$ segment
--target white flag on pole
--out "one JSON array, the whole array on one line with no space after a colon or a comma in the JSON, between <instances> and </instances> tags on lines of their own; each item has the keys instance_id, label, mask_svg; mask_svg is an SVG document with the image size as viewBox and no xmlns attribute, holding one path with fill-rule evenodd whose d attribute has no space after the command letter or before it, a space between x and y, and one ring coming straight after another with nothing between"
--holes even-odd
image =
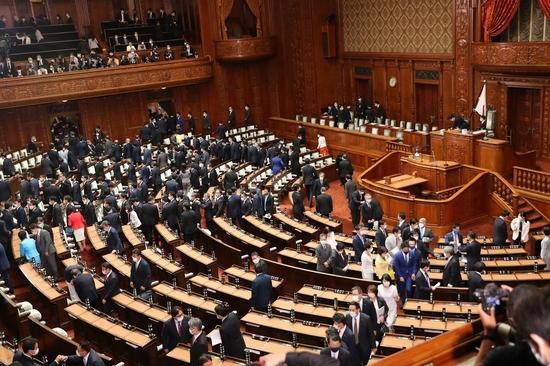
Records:
<instances>
[{"instance_id":1,"label":"white flag on pole","mask_svg":"<svg viewBox=\"0 0 550 366\"><path fill-rule=\"evenodd\" d=\"M486 97L486 84L484 84L481 92L479 96L477 104L475 108L475 111L480 115L486 115L487 108Z\"/></svg>"}]
</instances>

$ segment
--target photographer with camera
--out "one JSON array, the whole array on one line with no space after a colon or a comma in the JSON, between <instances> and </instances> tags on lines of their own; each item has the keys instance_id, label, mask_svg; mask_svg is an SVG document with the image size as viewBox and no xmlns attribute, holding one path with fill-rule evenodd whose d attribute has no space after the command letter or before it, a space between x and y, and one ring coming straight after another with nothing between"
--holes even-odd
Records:
<instances>
[{"instance_id":1,"label":"photographer with camera","mask_svg":"<svg viewBox=\"0 0 550 366\"><path fill-rule=\"evenodd\" d=\"M481 337L482 341L475 362L475 366L509 365L536 366L541 365L535 356L529 343L529 324L536 319L541 322L540 329L548 328L546 320L538 313L547 313L549 309L534 309L527 312L526 306L533 307L530 302L541 303L536 300L541 292L537 287L527 284L522 284L513 289L505 284L500 287L491 282L483 290L476 292L480 302L479 309L479 316L483 325L484 331ZM548 298L547 289L545 293Z\"/></svg>"}]
</instances>

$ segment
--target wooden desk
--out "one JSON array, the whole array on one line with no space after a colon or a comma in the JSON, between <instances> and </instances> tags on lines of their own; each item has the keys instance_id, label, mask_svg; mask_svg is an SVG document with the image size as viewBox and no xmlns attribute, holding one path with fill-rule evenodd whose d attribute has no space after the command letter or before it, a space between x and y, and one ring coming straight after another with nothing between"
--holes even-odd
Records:
<instances>
[{"instance_id":1,"label":"wooden desk","mask_svg":"<svg viewBox=\"0 0 550 366\"><path fill-rule=\"evenodd\" d=\"M193 316L201 318L206 329L213 329L218 323L218 321L214 315L215 313L214 309L217 305L213 298L206 299L200 294L192 292L189 293L184 289L180 287L173 288L173 285L163 282L151 287L157 303L163 306L167 306L167 301L171 301L172 306L180 305L187 315L191 310Z\"/></svg>"},{"instance_id":2,"label":"wooden desk","mask_svg":"<svg viewBox=\"0 0 550 366\"><path fill-rule=\"evenodd\" d=\"M0 362L3 364L8 365L12 364L15 351L15 350L12 344L5 344L0 346Z\"/></svg>"},{"instance_id":3,"label":"wooden desk","mask_svg":"<svg viewBox=\"0 0 550 366\"><path fill-rule=\"evenodd\" d=\"M414 325L415 335L431 337L441 334L448 331L456 329L466 324L467 320L463 319L449 319L444 322L441 318L423 317L420 320L413 316L405 316L399 315L395 320L393 326L396 333L410 335L410 327Z\"/></svg>"},{"instance_id":4,"label":"wooden desk","mask_svg":"<svg viewBox=\"0 0 550 366\"><path fill-rule=\"evenodd\" d=\"M201 272L206 273L210 270L213 273L217 273L218 266L217 259L213 259L209 254L205 252L201 252L199 249L191 247L191 244L184 244L176 247L177 256L187 269L192 272L197 273Z\"/></svg>"},{"instance_id":5,"label":"wooden desk","mask_svg":"<svg viewBox=\"0 0 550 366\"><path fill-rule=\"evenodd\" d=\"M291 298L280 297L272 303L273 310L278 312L285 316L289 316L290 311L293 309L296 313L296 317L304 320L322 323L323 324L330 324L332 320L332 316L337 312L341 313L345 315L347 313L344 309L335 311L332 306L328 306L324 304L320 304L316 307L311 303L303 301L299 301L295 304Z\"/></svg>"},{"instance_id":6,"label":"wooden desk","mask_svg":"<svg viewBox=\"0 0 550 366\"><path fill-rule=\"evenodd\" d=\"M180 238L176 237L174 233L173 233L166 227L162 223L158 223L160 224L155 225L155 229L159 235L160 240L165 248L166 255L171 252L174 258L177 256L176 247L182 244Z\"/></svg>"},{"instance_id":7,"label":"wooden desk","mask_svg":"<svg viewBox=\"0 0 550 366\"><path fill-rule=\"evenodd\" d=\"M68 325L68 318L64 310L68 296L68 293L55 284L56 287L52 287L49 281L45 280L43 276L33 269L30 263L20 264L19 268L26 279L32 286L28 287L37 291L37 293L41 295L41 299L46 300L43 308L39 309L47 309L49 304L53 305L53 314L57 319L61 327Z\"/></svg>"},{"instance_id":8,"label":"wooden desk","mask_svg":"<svg viewBox=\"0 0 550 366\"><path fill-rule=\"evenodd\" d=\"M251 311L241 318L241 323L245 323L246 330L253 333L271 337L275 337L292 342L292 333L296 333L298 342L316 346L322 346L325 336L325 332L328 327L327 325L319 324L312 326L302 324L302 320L296 319L296 323L292 323L289 318L274 315L270 319L266 313L262 313L255 311Z\"/></svg>"},{"instance_id":9,"label":"wooden desk","mask_svg":"<svg viewBox=\"0 0 550 366\"><path fill-rule=\"evenodd\" d=\"M255 272L251 271L246 272L241 266L234 265L228 268L223 271L230 277L239 278L241 285L245 286L250 287L252 282L256 277ZM283 293L283 289L284 279L275 279L272 276L272 286L274 291L277 291L282 294Z\"/></svg>"},{"instance_id":10,"label":"wooden desk","mask_svg":"<svg viewBox=\"0 0 550 366\"><path fill-rule=\"evenodd\" d=\"M108 253L108 248L105 241L104 241L99 233L98 228L97 226L88 226L90 227L86 227L86 229L87 237L90 242L98 254L101 255Z\"/></svg>"},{"instance_id":11,"label":"wooden desk","mask_svg":"<svg viewBox=\"0 0 550 366\"><path fill-rule=\"evenodd\" d=\"M308 269L316 270L317 257L302 252L298 252L294 249L290 248L286 248L278 252L280 258L282 263L288 264L294 266L300 267L306 265ZM361 266L354 262L350 262L348 268L346 276L336 275L339 277L345 277L362 278Z\"/></svg>"},{"instance_id":12,"label":"wooden desk","mask_svg":"<svg viewBox=\"0 0 550 366\"><path fill-rule=\"evenodd\" d=\"M166 356L169 360L170 364L177 366L189 366L190 360L190 347L186 345L180 344L178 346L169 352ZM210 354L212 358L212 366L241 366L244 364L243 360L234 359L230 357L227 357L223 360L220 359L219 356Z\"/></svg>"},{"instance_id":13,"label":"wooden desk","mask_svg":"<svg viewBox=\"0 0 550 366\"><path fill-rule=\"evenodd\" d=\"M239 286L239 288L235 285L227 282L223 283L217 279L213 278L209 279L205 274L199 274L190 278L189 281L195 288L196 292L203 293L204 289L205 289L212 294L208 297L213 297L224 302L228 303L230 308L237 310L238 314L242 315L249 311L250 307L251 292L250 288Z\"/></svg>"},{"instance_id":14,"label":"wooden desk","mask_svg":"<svg viewBox=\"0 0 550 366\"><path fill-rule=\"evenodd\" d=\"M135 232L131 225L127 224L122 226L122 231L125 237L132 249L136 248L142 250L145 248L145 238L138 238L138 236ZM154 243L150 243L151 246ZM143 234L140 235L143 236Z\"/></svg>"},{"instance_id":15,"label":"wooden desk","mask_svg":"<svg viewBox=\"0 0 550 366\"><path fill-rule=\"evenodd\" d=\"M497 249L492 249L487 247L481 249L481 257L509 257L513 258L518 257L526 257L528 254L526 250L522 247L514 248L510 248L504 247ZM438 254L444 254L444 249L440 247L433 248L433 251Z\"/></svg>"},{"instance_id":16,"label":"wooden desk","mask_svg":"<svg viewBox=\"0 0 550 366\"><path fill-rule=\"evenodd\" d=\"M461 164L452 161L436 160L434 163L432 156L421 154L418 158L412 154L401 157L399 164L400 168L399 169L400 173L411 175L413 171L416 171L419 177L427 178L427 181L423 187L434 192L443 190L463 185L462 176Z\"/></svg>"},{"instance_id":17,"label":"wooden desk","mask_svg":"<svg viewBox=\"0 0 550 366\"><path fill-rule=\"evenodd\" d=\"M412 193L418 193L420 186L428 181L427 179L419 177L415 177L411 175L407 174L401 174L390 178L391 182L388 184L386 184L385 180L376 181L376 183L385 185L392 188L402 190L411 190Z\"/></svg>"},{"instance_id":18,"label":"wooden desk","mask_svg":"<svg viewBox=\"0 0 550 366\"><path fill-rule=\"evenodd\" d=\"M322 287L316 285L304 284L297 292L300 298L304 298L311 302L313 301L313 296L317 295L318 302L324 304L334 306L334 299L337 299L339 309L341 307L347 310L349 302L353 301L352 300L352 296L350 292L351 288L348 290L336 290L332 288L328 288Z\"/></svg>"},{"instance_id":19,"label":"wooden desk","mask_svg":"<svg viewBox=\"0 0 550 366\"><path fill-rule=\"evenodd\" d=\"M20 229L16 228L15 227L12 231L12 237L11 244L13 256L15 260L16 264L21 258L20 245L21 241L18 236Z\"/></svg>"},{"instance_id":20,"label":"wooden desk","mask_svg":"<svg viewBox=\"0 0 550 366\"><path fill-rule=\"evenodd\" d=\"M242 250L230 245L206 232L203 228L198 228L197 233L197 239L199 243L204 246L205 251L211 253L213 251L220 254L219 259L216 254L216 256L221 267L226 267L230 266L235 263L241 263L245 260L241 257L245 254L240 251Z\"/></svg>"},{"instance_id":21,"label":"wooden desk","mask_svg":"<svg viewBox=\"0 0 550 366\"><path fill-rule=\"evenodd\" d=\"M311 221L323 231L325 227L329 227L333 232L338 233L343 232L343 225L341 221L326 217L317 212L309 211L306 210L304 213L305 219Z\"/></svg>"},{"instance_id":22,"label":"wooden desk","mask_svg":"<svg viewBox=\"0 0 550 366\"><path fill-rule=\"evenodd\" d=\"M283 225L283 230L288 231L295 235L297 239L302 240L302 242L307 242L313 239L317 239L321 231L320 227L311 225L301 222L294 218L289 216L285 213L280 212L273 215L274 221L275 226Z\"/></svg>"},{"instance_id":23,"label":"wooden desk","mask_svg":"<svg viewBox=\"0 0 550 366\"><path fill-rule=\"evenodd\" d=\"M53 243L56 249L56 257L60 259L64 259L70 257L70 252L64 241L65 235L64 231L63 233L60 228L52 228L53 232Z\"/></svg>"},{"instance_id":24,"label":"wooden desk","mask_svg":"<svg viewBox=\"0 0 550 366\"><path fill-rule=\"evenodd\" d=\"M28 323L29 317L27 316L19 316L19 310L16 299L12 299L7 293L0 291L0 310L2 314L2 318L5 325L14 336L19 340L23 340L31 336L32 333L30 332Z\"/></svg>"},{"instance_id":25,"label":"wooden desk","mask_svg":"<svg viewBox=\"0 0 550 366\"><path fill-rule=\"evenodd\" d=\"M279 251L286 247L295 245L296 241L296 236L290 232L280 231L279 228L273 227L267 222L264 222L259 218L249 215L244 218L248 224L247 230L255 235L260 237L267 238L272 245L276 246Z\"/></svg>"},{"instance_id":26,"label":"wooden desk","mask_svg":"<svg viewBox=\"0 0 550 366\"><path fill-rule=\"evenodd\" d=\"M408 299L404 306L404 310L405 314L417 315L417 310L419 306L422 315L435 316L433 317L441 316L444 308L448 317L466 318L468 311L470 309L472 318L478 318L478 303L462 302L458 306L456 302L452 303L450 302L436 301L432 304L425 300Z\"/></svg>"},{"instance_id":27,"label":"wooden desk","mask_svg":"<svg viewBox=\"0 0 550 366\"><path fill-rule=\"evenodd\" d=\"M119 319L127 323L138 327L142 329L148 329L149 324L153 325L155 334L161 335L162 329L164 322L171 318L171 315L167 312L166 308L157 304L149 305L148 302L140 298L134 298L130 292L123 291L112 298L118 307Z\"/></svg>"},{"instance_id":28,"label":"wooden desk","mask_svg":"<svg viewBox=\"0 0 550 366\"><path fill-rule=\"evenodd\" d=\"M218 237L224 242L240 250L244 254L250 254L256 250L263 258L272 258L270 250L270 242L263 238L257 237L253 234L248 233L240 229L233 225L231 225L221 217L215 217L214 222L218 228Z\"/></svg>"},{"instance_id":29,"label":"wooden desk","mask_svg":"<svg viewBox=\"0 0 550 366\"><path fill-rule=\"evenodd\" d=\"M384 355L390 355L405 349L411 348L422 343L426 341L426 338L417 336L414 340L410 340L409 336L405 336L393 334L386 334L382 339L379 347Z\"/></svg>"},{"instance_id":30,"label":"wooden desk","mask_svg":"<svg viewBox=\"0 0 550 366\"><path fill-rule=\"evenodd\" d=\"M150 265L153 278L157 280L171 282L175 277L178 284L182 286L185 284L185 266L174 260L170 261L167 257L160 254L158 249L156 250L149 248L141 251L142 256L145 258Z\"/></svg>"},{"instance_id":31,"label":"wooden desk","mask_svg":"<svg viewBox=\"0 0 550 366\"><path fill-rule=\"evenodd\" d=\"M100 312L88 310L83 304L79 303L68 306L65 310L69 315L75 328L75 333L84 334L86 338L98 344L100 351L109 350L123 359L129 360L132 364L145 366L157 364L158 358L156 347L156 338L151 338L146 334L147 332L138 328L128 329L124 328L120 322L109 320L106 315Z\"/></svg>"}]
</instances>

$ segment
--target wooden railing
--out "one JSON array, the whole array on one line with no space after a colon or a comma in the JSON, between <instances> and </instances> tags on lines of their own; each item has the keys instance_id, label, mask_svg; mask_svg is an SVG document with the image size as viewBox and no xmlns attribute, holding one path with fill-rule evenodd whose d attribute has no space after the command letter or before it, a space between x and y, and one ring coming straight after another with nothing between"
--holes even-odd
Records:
<instances>
[{"instance_id":1,"label":"wooden railing","mask_svg":"<svg viewBox=\"0 0 550 366\"><path fill-rule=\"evenodd\" d=\"M412 145L405 144L397 142L391 141L387 141L386 144L386 152L399 151L408 153L412 153Z\"/></svg>"},{"instance_id":2,"label":"wooden railing","mask_svg":"<svg viewBox=\"0 0 550 366\"><path fill-rule=\"evenodd\" d=\"M455 186L457 187L453 187L435 192L434 195L436 200L445 200L450 198L461 189L462 189L463 186Z\"/></svg>"},{"instance_id":3,"label":"wooden railing","mask_svg":"<svg viewBox=\"0 0 550 366\"><path fill-rule=\"evenodd\" d=\"M518 207L518 201L519 195L514 187L503 178L500 174L493 172L492 175L493 179L492 186L492 194L498 197L501 204L505 206L504 208L506 209L514 215L517 215Z\"/></svg>"},{"instance_id":4,"label":"wooden railing","mask_svg":"<svg viewBox=\"0 0 550 366\"><path fill-rule=\"evenodd\" d=\"M550 173L543 172L525 168L516 166L513 166L513 185L518 188L532 192L546 195L550 195Z\"/></svg>"}]
</instances>

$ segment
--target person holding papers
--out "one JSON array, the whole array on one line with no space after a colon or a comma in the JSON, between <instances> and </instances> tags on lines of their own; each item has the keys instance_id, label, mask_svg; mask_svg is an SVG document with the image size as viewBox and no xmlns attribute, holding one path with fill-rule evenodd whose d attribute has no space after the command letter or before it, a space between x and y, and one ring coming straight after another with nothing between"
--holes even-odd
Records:
<instances>
[{"instance_id":1,"label":"person holding papers","mask_svg":"<svg viewBox=\"0 0 550 366\"><path fill-rule=\"evenodd\" d=\"M378 296L378 290L377 286L373 285L369 285L367 289L367 293L369 298L374 305L376 312L377 316L376 325L376 340L379 344L382 338L382 334L388 330L385 326L385 322L388 314L389 309L384 298Z\"/></svg>"},{"instance_id":2,"label":"person holding papers","mask_svg":"<svg viewBox=\"0 0 550 366\"><path fill-rule=\"evenodd\" d=\"M419 269L416 276L416 282L415 280L416 286L415 297L419 299L430 300L430 295L438 286L431 286L430 281L428 274L430 263L428 259L422 259L420 262Z\"/></svg>"}]
</instances>

